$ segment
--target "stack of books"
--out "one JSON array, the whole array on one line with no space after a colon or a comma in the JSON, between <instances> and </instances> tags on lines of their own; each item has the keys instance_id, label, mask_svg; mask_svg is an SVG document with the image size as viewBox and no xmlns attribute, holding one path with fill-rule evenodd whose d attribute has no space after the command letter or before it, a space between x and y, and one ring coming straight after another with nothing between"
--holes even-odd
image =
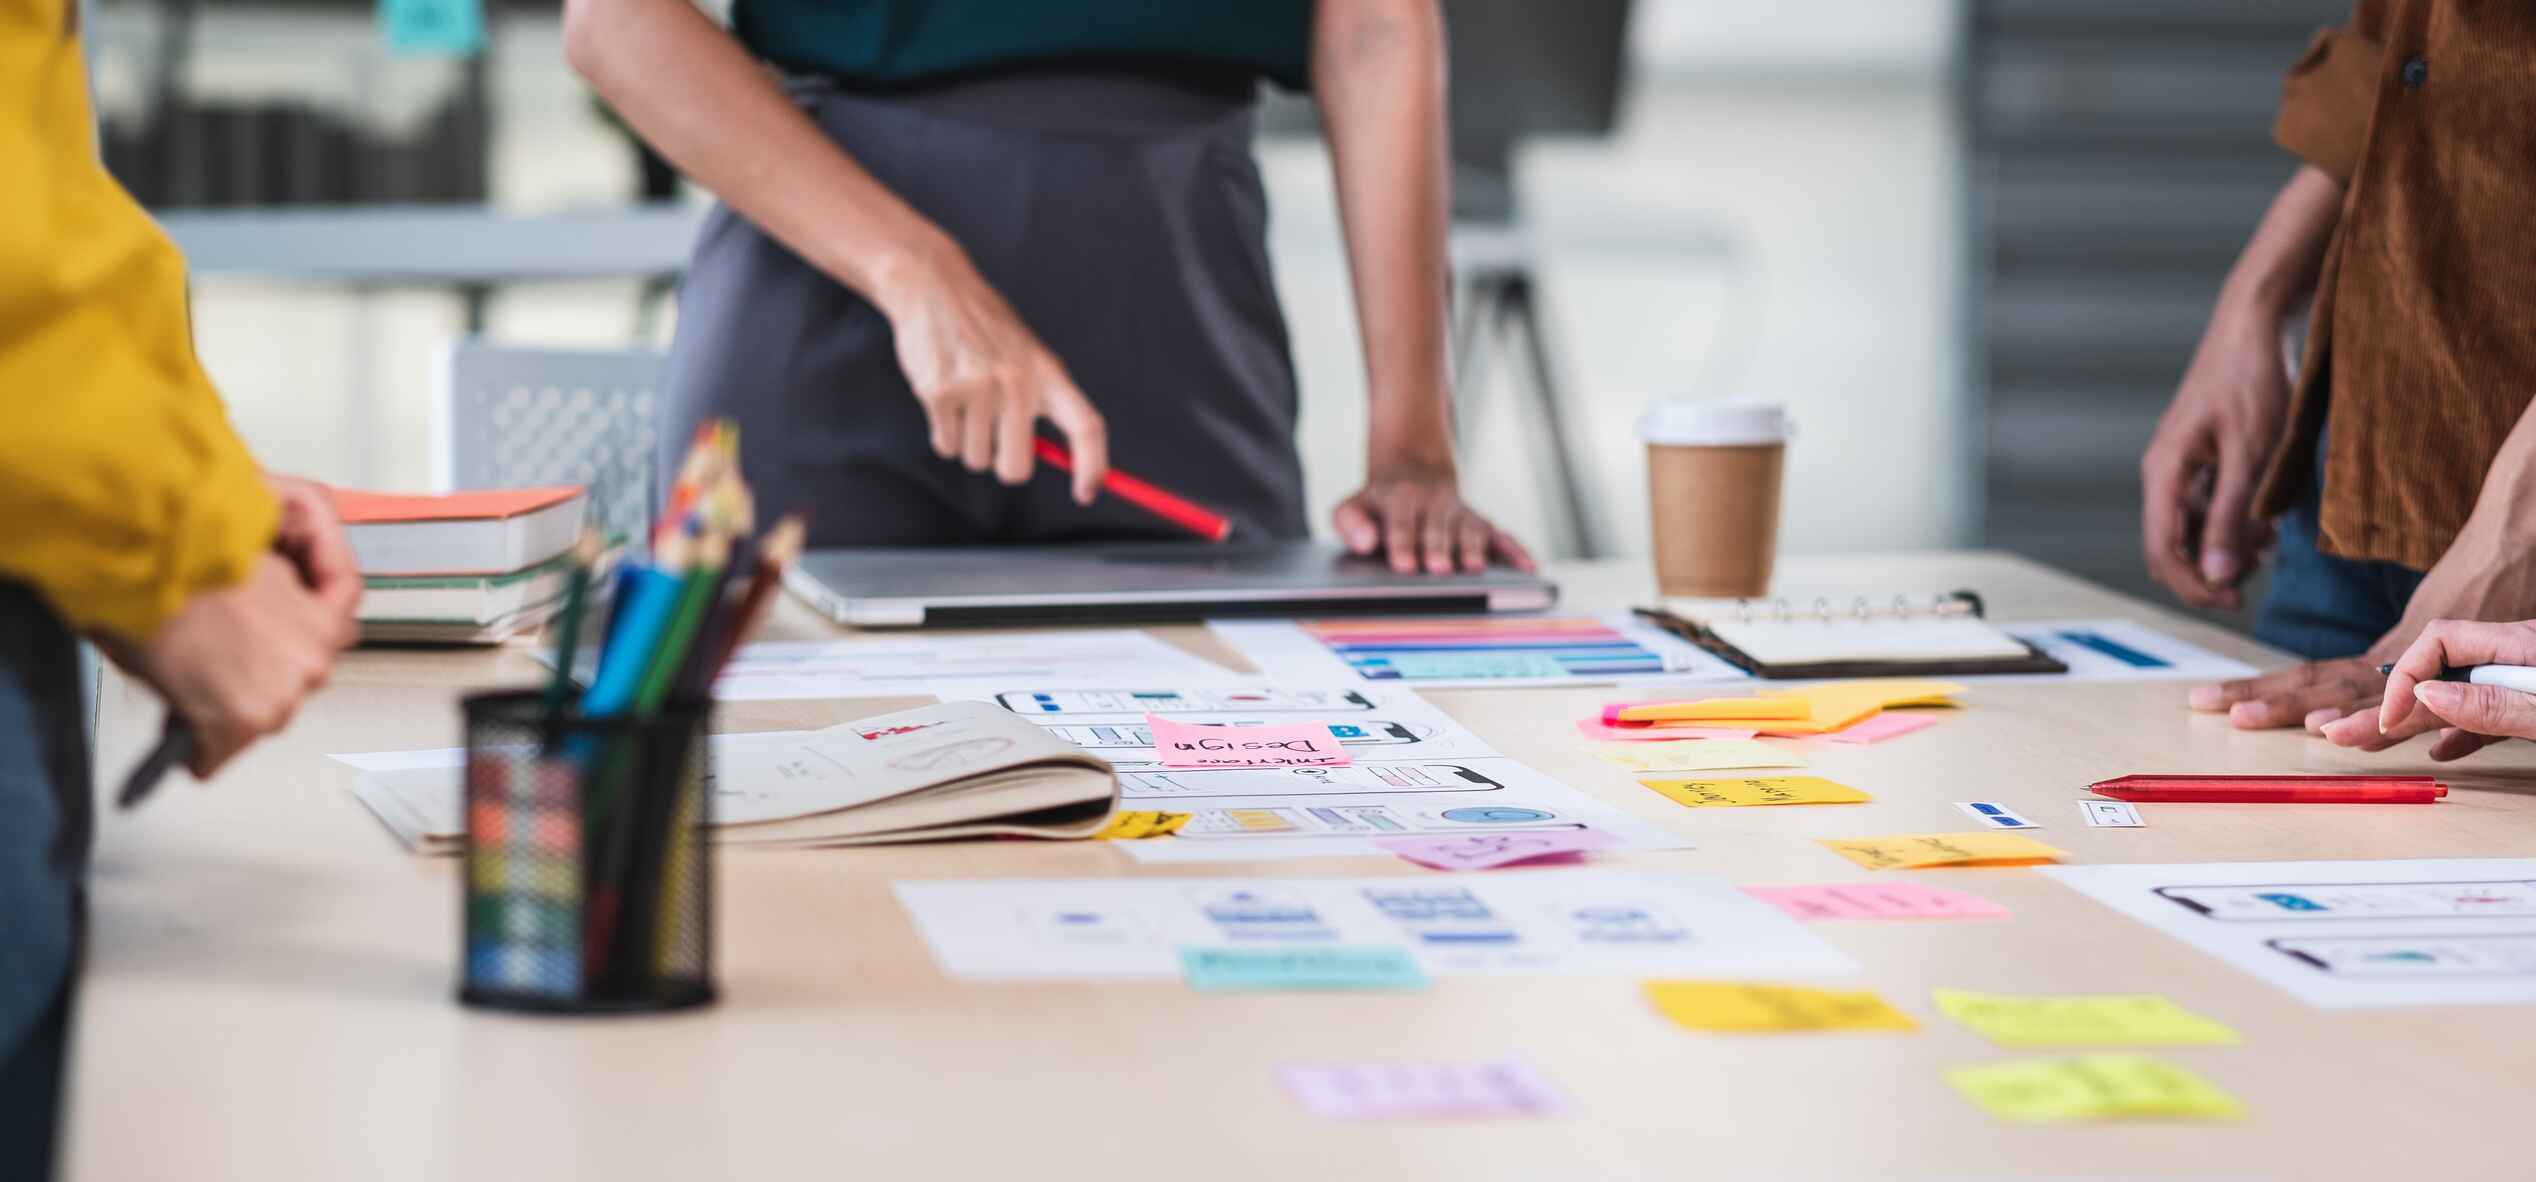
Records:
<instances>
[{"instance_id":1,"label":"stack of books","mask_svg":"<svg viewBox=\"0 0 2536 1182\"><path fill-rule=\"evenodd\" d=\"M332 493L366 586L359 615L364 643L493 644L538 628L560 609L582 531L586 497L578 486L421 495L387 494L337 489Z\"/></svg>"}]
</instances>

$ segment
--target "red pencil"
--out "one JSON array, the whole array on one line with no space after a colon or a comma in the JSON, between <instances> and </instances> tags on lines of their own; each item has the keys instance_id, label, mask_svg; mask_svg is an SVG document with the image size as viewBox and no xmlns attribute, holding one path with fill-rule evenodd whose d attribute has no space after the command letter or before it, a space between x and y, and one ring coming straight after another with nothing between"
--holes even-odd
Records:
<instances>
[{"instance_id":1,"label":"red pencil","mask_svg":"<svg viewBox=\"0 0 2536 1182\"><path fill-rule=\"evenodd\" d=\"M1232 529L1231 520L1140 479L1112 469L1101 478L1100 485L1103 490L1211 542L1225 542ZM1062 472L1073 471L1069 452L1061 445L1043 437L1034 440L1037 459Z\"/></svg>"},{"instance_id":2,"label":"red pencil","mask_svg":"<svg viewBox=\"0 0 2536 1182\"><path fill-rule=\"evenodd\" d=\"M2135 802L2268 803L2432 803L2445 796L2448 788L2434 778L2411 776L2332 776L2131 775L2090 785L2090 790L2111 798Z\"/></svg>"}]
</instances>

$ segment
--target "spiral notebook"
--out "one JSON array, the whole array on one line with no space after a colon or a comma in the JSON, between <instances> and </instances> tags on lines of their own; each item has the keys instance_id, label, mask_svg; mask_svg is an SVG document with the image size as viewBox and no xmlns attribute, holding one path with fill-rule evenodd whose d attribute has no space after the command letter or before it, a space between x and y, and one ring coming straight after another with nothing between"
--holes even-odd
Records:
<instances>
[{"instance_id":1,"label":"spiral notebook","mask_svg":"<svg viewBox=\"0 0 2536 1182\"><path fill-rule=\"evenodd\" d=\"M1984 619L1982 600L1970 591L1931 596L1854 597L1844 602L1826 598L1800 603L1786 600L1670 599L1639 614L1755 675L1771 679L2047 673L2067 673L2066 665Z\"/></svg>"}]
</instances>

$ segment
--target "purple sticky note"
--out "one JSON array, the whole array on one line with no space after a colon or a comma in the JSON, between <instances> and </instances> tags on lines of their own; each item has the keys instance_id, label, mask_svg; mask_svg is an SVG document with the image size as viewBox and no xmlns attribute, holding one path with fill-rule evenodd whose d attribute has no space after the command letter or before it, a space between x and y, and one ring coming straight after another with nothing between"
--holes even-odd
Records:
<instances>
[{"instance_id":1,"label":"purple sticky note","mask_svg":"<svg viewBox=\"0 0 2536 1182\"><path fill-rule=\"evenodd\" d=\"M1496 832L1434 836L1392 836L1372 838L1374 843L1408 860L1439 869L1458 871L1487 869L1525 861L1612 847L1620 842L1607 832L1589 829Z\"/></svg>"},{"instance_id":2,"label":"purple sticky note","mask_svg":"<svg viewBox=\"0 0 2536 1182\"><path fill-rule=\"evenodd\" d=\"M1755 729L1693 726L1615 726L1596 719L1580 719L1575 724L1580 732L1589 739L1605 741L1660 741L1686 739L1752 739L1757 733Z\"/></svg>"},{"instance_id":3,"label":"purple sticky note","mask_svg":"<svg viewBox=\"0 0 2536 1182\"><path fill-rule=\"evenodd\" d=\"M1745 886L1743 890L1800 920L1890 920L2004 918L2010 914L2004 906L1969 892L1903 881L1890 883L1852 883L1788 886Z\"/></svg>"},{"instance_id":4,"label":"purple sticky note","mask_svg":"<svg viewBox=\"0 0 2536 1182\"><path fill-rule=\"evenodd\" d=\"M1351 759L1327 724L1216 726L1189 724L1150 714L1146 717L1159 759L1169 768L1280 768L1349 765Z\"/></svg>"},{"instance_id":5,"label":"purple sticky note","mask_svg":"<svg viewBox=\"0 0 2536 1182\"><path fill-rule=\"evenodd\" d=\"M1312 1114L1333 1120L1360 1120L1503 1116L1547 1116L1564 1110L1565 1102L1538 1072L1521 1060L1510 1059L1468 1064L1290 1064L1277 1067L1277 1076L1288 1092Z\"/></svg>"},{"instance_id":6,"label":"purple sticky note","mask_svg":"<svg viewBox=\"0 0 2536 1182\"><path fill-rule=\"evenodd\" d=\"M1930 714L1884 711L1840 730L1815 736L1819 741L1852 744L1869 744L1917 731L1936 724L1938 719Z\"/></svg>"}]
</instances>

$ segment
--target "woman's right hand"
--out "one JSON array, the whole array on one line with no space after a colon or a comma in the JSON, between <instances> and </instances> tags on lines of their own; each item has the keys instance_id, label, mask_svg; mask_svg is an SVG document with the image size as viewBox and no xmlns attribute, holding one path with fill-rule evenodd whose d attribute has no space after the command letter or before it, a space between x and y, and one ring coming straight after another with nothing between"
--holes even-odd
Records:
<instances>
[{"instance_id":1,"label":"woman's right hand","mask_svg":"<svg viewBox=\"0 0 2536 1182\"><path fill-rule=\"evenodd\" d=\"M2432 622L2394 664L2376 722L2379 733L2393 739L2438 728L2442 733L2429 752L2434 760L2453 760L2507 737L2536 739L2536 695L2497 686L2468 684L2438 680L2445 669L2485 664L2536 665L2536 621L2490 622L2445 619Z\"/></svg>"},{"instance_id":2,"label":"woman's right hand","mask_svg":"<svg viewBox=\"0 0 2536 1182\"><path fill-rule=\"evenodd\" d=\"M934 452L1014 486L1028 480L1034 469L1034 425L1044 416L1064 435L1072 455L1073 495L1078 503L1090 505L1108 468L1106 424L1057 360L955 246L932 250L878 278L872 298L891 324L899 363L927 416Z\"/></svg>"}]
</instances>

